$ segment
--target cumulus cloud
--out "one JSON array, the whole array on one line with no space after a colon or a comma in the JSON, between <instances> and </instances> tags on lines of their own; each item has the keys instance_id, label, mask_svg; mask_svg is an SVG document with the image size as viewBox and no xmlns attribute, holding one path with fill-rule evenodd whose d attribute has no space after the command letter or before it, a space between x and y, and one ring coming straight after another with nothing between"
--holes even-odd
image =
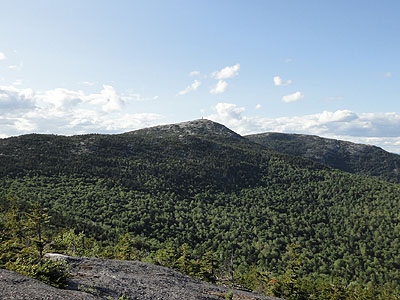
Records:
<instances>
[{"instance_id":1,"label":"cumulus cloud","mask_svg":"<svg viewBox=\"0 0 400 300\"><path fill-rule=\"evenodd\" d=\"M93 86L97 83L95 82L88 81L85 81L78 83L85 86Z\"/></svg>"},{"instance_id":2,"label":"cumulus cloud","mask_svg":"<svg viewBox=\"0 0 400 300\"><path fill-rule=\"evenodd\" d=\"M156 95L156 96L151 97L145 97L138 93L131 91L130 92L124 93L123 92L120 96L123 103L138 102L151 101L156 100L160 97Z\"/></svg>"},{"instance_id":3,"label":"cumulus cloud","mask_svg":"<svg viewBox=\"0 0 400 300\"><path fill-rule=\"evenodd\" d=\"M246 111L245 110L245 107L237 107L237 105L236 104L224 103L218 103L215 107L215 109L218 115L224 119L237 119L241 117L242 112Z\"/></svg>"},{"instance_id":4,"label":"cumulus cloud","mask_svg":"<svg viewBox=\"0 0 400 300\"><path fill-rule=\"evenodd\" d=\"M194 80L194 82L192 84L188 86L183 90L177 93L179 94L176 95L184 95L190 92L195 91L196 91L201 84L202 83L198 80Z\"/></svg>"},{"instance_id":5,"label":"cumulus cloud","mask_svg":"<svg viewBox=\"0 0 400 300\"><path fill-rule=\"evenodd\" d=\"M98 104L102 106L102 110L105 112L120 111L124 103L123 99L118 95L113 87L108 85L103 85L103 90L99 93L101 94L94 94L86 96L82 98L84 102L88 102L94 104Z\"/></svg>"},{"instance_id":6,"label":"cumulus cloud","mask_svg":"<svg viewBox=\"0 0 400 300\"><path fill-rule=\"evenodd\" d=\"M23 89L16 86L0 86L0 133L2 137L32 132L66 134L78 134L92 132L114 133L157 124L164 116L151 113L129 113L127 109L140 95L136 93L136 97L129 95L121 96L111 85L104 85L100 93L86 94L81 91L76 91L60 88L44 91L35 91L31 89Z\"/></svg>"},{"instance_id":7,"label":"cumulus cloud","mask_svg":"<svg viewBox=\"0 0 400 300\"><path fill-rule=\"evenodd\" d=\"M0 60L2 60L6 59L6 57L4 53L2 52L0 52Z\"/></svg>"},{"instance_id":8,"label":"cumulus cloud","mask_svg":"<svg viewBox=\"0 0 400 300\"><path fill-rule=\"evenodd\" d=\"M214 88L213 87L210 91L211 94L219 94L225 92L226 88L227 88L228 84L226 81L220 80L219 80Z\"/></svg>"},{"instance_id":9,"label":"cumulus cloud","mask_svg":"<svg viewBox=\"0 0 400 300\"><path fill-rule=\"evenodd\" d=\"M240 68L240 64L236 64L232 66L228 66L224 68L219 71L216 71L212 73L212 77L213 77L218 80L231 78L237 76Z\"/></svg>"},{"instance_id":10,"label":"cumulus cloud","mask_svg":"<svg viewBox=\"0 0 400 300\"><path fill-rule=\"evenodd\" d=\"M158 114L152 113L137 113L133 114L123 114L117 119L110 119L104 120L103 125L106 130L110 132L117 132L123 130L128 130L134 128L139 128L148 127L154 125L154 121L159 121L163 117Z\"/></svg>"},{"instance_id":11,"label":"cumulus cloud","mask_svg":"<svg viewBox=\"0 0 400 300\"><path fill-rule=\"evenodd\" d=\"M293 102L297 101L303 98L305 96L299 91L296 92L292 94L286 95L282 97L282 101L286 103Z\"/></svg>"},{"instance_id":12,"label":"cumulus cloud","mask_svg":"<svg viewBox=\"0 0 400 300\"><path fill-rule=\"evenodd\" d=\"M218 103L214 108L215 114L206 117L206 118L223 124L239 133L242 132L246 132L246 126L247 126L246 122L247 118L242 115L246 109L245 107L239 107L235 104L227 103Z\"/></svg>"},{"instance_id":13,"label":"cumulus cloud","mask_svg":"<svg viewBox=\"0 0 400 300\"><path fill-rule=\"evenodd\" d=\"M292 80L284 80L280 77L279 76L275 76L273 79L274 85L277 86L287 86L291 84L292 82Z\"/></svg>"},{"instance_id":14,"label":"cumulus cloud","mask_svg":"<svg viewBox=\"0 0 400 300\"><path fill-rule=\"evenodd\" d=\"M322 124L324 123L335 122L348 122L357 119L357 115L354 113L348 110L337 110L339 111L332 112L324 111L318 115L318 122Z\"/></svg>"},{"instance_id":15,"label":"cumulus cloud","mask_svg":"<svg viewBox=\"0 0 400 300\"><path fill-rule=\"evenodd\" d=\"M33 122L30 120L29 120L22 118L16 118L14 124L16 130L25 132L30 131L36 130L37 129L37 125Z\"/></svg>"},{"instance_id":16,"label":"cumulus cloud","mask_svg":"<svg viewBox=\"0 0 400 300\"><path fill-rule=\"evenodd\" d=\"M23 66L23 62L22 61L17 65L10 65L9 64L8 69L13 70L17 70L17 71L21 70Z\"/></svg>"},{"instance_id":17,"label":"cumulus cloud","mask_svg":"<svg viewBox=\"0 0 400 300\"><path fill-rule=\"evenodd\" d=\"M218 103L214 109L215 113L211 115L207 116L207 118L223 124L235 131L241 134L268 132L299 133L316 135L362 143L372 144L377 145L392 152L400 153L400 114L392 112L382 113L356 113L349 110L325 111L315 114L289 117L267 118L256 116L245 116L245 107L239 107L235 104L227 103Z\"/></svg>"},{"instance_id":18,"label":"cumulus cloud","mask_svg":"<svg viewBox=\"0 0 400 300\"><path fill-rule=\"evenodd\" d=\"M45 92L37 92L33 95L33 99L38 106L49 109L56 110L64 111L69 109L70 107L75 106L84 101L85 96L82 91L72 91L67 89L61 88L56 88L56 89L44 91Z\"/></svg>"},{"instance_id":19,"label":"cumulus cloud","mask_svg":"<svg viewBox=\"0 0 400 300\"><path fill-rule=\"evenodd\" d=\"M196 76L200 75L200 71L193 71L188 74L191 76Z\"/></svg>"},{"instance_id":20,"label":"cumulus cloud","mask_svg":"<svg viewBox=\"0 0 400 300\"><path fill-rule=\"evenodd\" d=\"M258 110L262 109L262 105L260 104L256 104L255 108Z\"/></svg>"},{"instance_id":21,"label":"cumulus cloud","mask_svg":"<svg viewBox=\"0 0 400 300\"><path fill-rule=\"evenodd\" d=\"M34 95L32 89L19 89L14 86L0 86L0 115L9 114L15 111L24 111L33 109L35 106L35 101L33 97Z\"/></svg>"}]
</instances>

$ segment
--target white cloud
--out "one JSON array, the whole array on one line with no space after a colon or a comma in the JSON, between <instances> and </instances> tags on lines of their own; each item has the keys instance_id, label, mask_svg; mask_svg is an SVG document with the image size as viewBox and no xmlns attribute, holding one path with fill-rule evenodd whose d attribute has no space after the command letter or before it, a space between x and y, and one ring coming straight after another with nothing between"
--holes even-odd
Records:
<instances>
[{"instance_id":1,"label":"white cloud","mask_svg":"<svg viewBox=\"0 0 400 300\"><path fill-rule=\"evenodd\" d=\"M220 70L221 71L216 71L212 73L212 77L219 80L224 79L231 78L237 76L240 68L240 64L236 64L232 66L228 66Z\"/></svg>"},{"instance_id":2,"label":"white cloud","mask_svg":"<svg viewBox=\"0 0 400 300\"><path fill-rule=\"evenodd\" d=\"M129 113L129 105L139 97L144 98L136 93L136 97L128 96L120 96L112 86L104 85L100 93L86 94L81 91L76 91L60 88L44 91L34 91L30 89L22 89L16 86L0 86L0 136L4 137L14 135L31 132L65 134L80 134L94 132L113 133L141 128L157 124L164 116L152 113Z\"/></svg>"},{"instance_id":3,"label":"white cloud","mask_svg":"<svg viewBox=\"0 0 400 300\"><path fill-rule=\"evenodd\" d=\"M184 95L192 91L196 91L201 84L202 83L198 80L194 80L194 82L190 85L188 86L183 90L177 93L179 94L176 95Z\"/></svg>"},{"instance_id":4,"label":"white cloud","mask_svg":"<svg viewBox=\"0 0 400 300\"><path fill-rule=\"evenodd\" d=\"M123 102L123 103L136 102L140 102L157 100L159 97L160 96L146 97L145 97L138 93L136 93L132 91L129 91L125 93L122 93L120 97Z\"/></svg>"},{"instance_id":5,"label":"white cloud","mask_svg":"<svg viewBox=\"0 0 400 300\"><path fill-rule=\"evenodd\" d=\"M260 104L256 104L255 108L258 110L262 109L262 105Z\"/></svg>"},{"instance_id":6,"label":"white cloud","mask_svg":"<svg viewBox=\"0 0 400 300\"><path fill-rule=\"evenodd\" d=\"M287 86L291 84L292 82L292 80L284 80L280 77L279 76L275 76L273 79L274 85L277 86Z\"/></svg>"},{"instance_id":7,"label":"white cloud","mask_svg":"<svg viewBox=\"0 0 400 300\"><path fill-rule=\"evenodd\" d=\"M33 122L30 120L25 119L21 118L17 118L14 123L15 129L18 131L26 132L28 131L32 131L37 129L37 125Z\"/></svg>"},{"instance_id":8,"label":"white cloud","mask_svg":"<svg viewBox=\"0 0 400 300\"><path fill-rule=\"evenodd\" d=\"M200 72L198 71L193 71L188 74L191 76L196 76L200 75Z\"/></svg>"},{"instance_id":9,"label":"white cloud","mask_svg":"<svg viewBox=\"0 0 400 300\"><path fill-rule=\"evenodd\" d=\"M99 93L101 94L95 94L88 96L84 98L84 101L87 101L91 103L98 104L102 105L102 110L105 112L120 111L124 103L124 99L123 101L119 95L118 95L113 87L108 85L103 85L103 90Z\"/></svg>"},{"instance_id":10,"label":"white cloud","mask_svg":"<svg viewBox=\"0 0 400 300\"><path fill-rule=\"evenodd\" d=\"M286 95L282 97L282 101L286 103L293 102L297 101L303 98L305 96L299 91L296 92L292 94Z\"/></svg>"},{"instance_id":11,"label":"white cloud","mask_svg":"<svg viewBox=\"0 0 400 300\"><path fill-rule=\"evenodd\" d=\"M214 88L210 90L210 93L213 94L219 94L225 92L226 88L227 88L228 84L226 81L220 80L219 80Z\"/></svg>"},{"instance_id":12,"label":"white cloud","mask_svg":"<svg viewBox=\"0 0 400 300\"><path fill-rule=\"evenodd\" d=\"M12 84L12 85L17 86L22 85L22 80L15 80Z\"/></svg>"},{"instance_id":13,"label":"white cloud","mask_svg":"<svg viewBox=\"0 0 400 300\"><path fill-rule=\"evenodd\" d=\"M13 70L15 70L20 71L23 67L23 63L22 61L17 65L10 65L9 64L8 69Z\"/></svg>"},{"instance_id":14,"label":"white cloud","mask_svg":"<svg viewBox=\"0 0 400 300\"><path fill-rule=\"evenodd\" d=\"M85 86L93 86L97 83L95 82L88 81L85 81L78 83Z\"/></svg>"},{"instance_id":15,"label":"white cloud","mask_svg":"<svg viewBox=\"0 0 400 300\"><path fill-rule=\"evenodd\" d=\"M223 124L235 131L239 133L248 132L248 119L242 115L246 109L245 107L239 107L235 104L227 103L218 103L214 108L216 113L212 115L207 116L206 118Z\"/></svg>"},{"instance_id":16,"label":"white cloud","mask_svg":"<svg viewBox=\"0 0 400 300\"><path fill-rule=\"evenodd\" d=\"M340 110L333 112L323 111L323 112L319 114L318 121L320 124L332 122L348 122L357 119L357 115L354 113L348 110Z\"/></svg>"},{"instance_id":17,"label":"white cloud","mask_svg":"<svg viewBox=\"0 0 400 300\"><path fill-rule=\"evenodd\" d=\"M159 121L162 117L161 115L152 113L138 113L134 114L123 114L118 118L111 119L107 119L102 122L102 127L106 130L110 132L117 132L122 130L125 131L131 129L147 127L154 125L154 121Z\"/></svg>"},{"instance_id":18,"label":"white cloud","mask_svg":"<svg viewBox=\"0 0 400 300\"><path fill-rule=\"evenodd\" d=\"M54 111L64 111L83 102L83 98L86 97L82 91L72 91L67 89L61 88L57 88L52 90L48 90L44 92L38 92L34 94L33 99L37 105L41 106L39 107L50 109Z\"/></svg>"},{"instance_id":19,"label":"white cloud","mask_svg":"<svg viewBox=\"0 0 400 300\"><path fill-rule=\"evenodd\" d=\"M242 132L246 130L246 118L241 115L247 109L244 107L239 107L235 104L227 103L218 103L215 107L216 114L206 117L208 119L221 123L234 130L238 132Z\"/></svg>"},{"instance_id":20,"label":"white cloud","mask_svg":"<svg viewBox=\"0 0 400 300\"><path fill-rule=\"evenodd\" d=\"M14 86L0 86L0 116L6 114L10 114L16 111L19 113L22 111L32 110L35 106L35 101L33 98L34 94L32 89L19 89Z\"/></svg>"},{"instance_id":21,"label":"white cloud","mask_svg":"<svg viewBox=\"0 0 400 300\"><path fill-rule=\"evenodd\" d=\"M237 107L237 105L228 103L218 103L215 107L215 109L218 115L223 118L234 118L236 119L240 117L241 113L245 111L245 107Z\"/></svg>"},{"instance_id":22,"label":"white cloud","mask_svg":"<svg viewBox=\"0 0 400 300\"><path fill-rule=\"evenodd\" d=\"M6 57L4 53L0 52L0 60L2 60L6 59Z\"/></svg>"}]
</instances>

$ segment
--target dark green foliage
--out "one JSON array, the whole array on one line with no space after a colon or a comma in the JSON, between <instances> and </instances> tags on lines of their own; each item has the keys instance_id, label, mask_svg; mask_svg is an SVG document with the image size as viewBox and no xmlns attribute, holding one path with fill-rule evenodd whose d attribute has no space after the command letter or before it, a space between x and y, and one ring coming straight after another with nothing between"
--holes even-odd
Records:
<instances>
[{"instance_id":1,"label":"dark green foliage","mask_svg":"<svg viewBox=\"0 0 400 300\"><path fill-rule=\"evenodd\" d=\"M225 296L225 299L228 300L232 300L233 298L233 294L232 290L231 290L227 292Z\"/></svg>"},{"instance_id":2,"label":"dark green foliage","mask_svg":"<svg viewBox=\"0 0 400 300\"><path fill-rule=\"evenodd\" d=\"M25 256L19 256L15 262L9 263L6 267L10 270L15 271L24 275L34 278L51 285L60 288L66 287L69 276L66 264L60 261L54 261L37 257L30 255Z\"/></svg>"},{"instance_id":3,"label":"dark green foliage","mask_svg":"<svg viewBox=\"0 0 400 300\"><path fill-rule=\"evenodd\" d=\"M31 207L24 205L15 198L9 197L2 203L6 204L2 208L0 221L1 235L0 253L1 253L0 267L21 273L57 287L63 287L67 285L68 274L66 266L63 262L56 262L43 258L43 251L47 245L48 237L48 232L47 227L50 222L50 218L45 209L36 204Z\"/></svg>"},{"instance_id":4,"label":"dark green foliage","mask_svg":"<svg viewBox=\"0 0 400 300\"><path fill-rule=\"evenodd\" d=\"M52 249L68 254L127 259L142 259L177 269L210 281L220 278L228 278L239 284L266 291L270 289L269 282L273 277L300 298L314 289L332 291L328 286L314 287L315 277L330 283L338 278L342 279L335 287L345 287L388 284L395 290L400 280L400 258L398 252L400 245L400 186L386 182L334 170L305 159L272 152L231 132L217 126L210 133L197 127L172 131L154 128L120 135L92 135L69 137L30 135L0 140L0 199L7 209L1 220L18 220L21 216L6 199L8 194L26 200L35 199L52 214ZM22 229L15 225L10 233L5 229L10 223L1 221L0 228L5 235L8 252L17 251L23 242L18 239ZM303 262L295 269L296 281L291 283L290 255L285 255L287 245L295 242Z\"/></svg>"},{"instance_id":5,"label":"dark green foliage","mask_svg":"<svg viewBox=\"0 0 400 300\"><path fill-rule=\"evenodd\" d=\"M35 203L34 207L30 211L25 213L26 217L26 222L25 226L30 233L29 237L30 241L36 248L39 253L39 257L43 259L43 251L46 244L46 238L44 230L45 226L50 222L50 217L47 212L47 209L42 207L38 204Z\"/></svg>"},{"instance_id":6,"label":"dark green foliage","mask_svg":"<svg viewBox=\"0 0 400 300\"><path fill-rule=\"evenodd\" d=\"M264 146L270 150L311 159L336 169L352 173L378 177L391 182L400 183L400 155L387 152L380 148L375 146L359 144L338 140L323 138L316 136L297 134L271 133L264 133L245 136L250 140Z\"/></svg>"},{"instance_id":7,"label":"dark green foliage","mask_svg":"<svg viewBox=\"0 0 400 300\"><path fill-rule=\"evenodd\" d=\"M300 185L303 179L301 170L285 170L271 164L269 169L280 177L266 176L264 186L242 190L237 193L204 193L188 198L166 192L154 194L130 191L117 186L108 189L106 180L86 180L63 177L56 180L49 178L23 178L14 180L7 190L20 197L31 194L33 190L25 187L45 185L41 187L43 205L74 215L82 220L90 219L100 225L121 233L128 232L148 238L153 248L172 238L179 244L187 243L197 251L213 249L220 261L230 256L233 248L235 252L235 265L256 264L274 272L283 272L281 255L289 242L296 241L302 248L302 252L308 259L301 272L344 277L347 281L378 282L396 281L399 277L399 264L397 252L400 230L397 212L399 208L399 187L367 179L337 172L318 171L310 174L320 180Z\"/></svg>"},{"instance_id":8,"label":"dark green foliage","mask_svg":"<svg viewBox=\"0 0 400 300\"><path fill-rule=\"evenodd\" d=\"M199 262L199 270L197 276L202 279L207 281L215 283L216 281L216 276L218 268L219 263L217 259L216 254L210 250L207 250L202 256L200 261Z\"/></svg>"},{"instance_id":9,"label":"dark green foliage","mask_svg":"<svg viewBox=\"0 0 400 300\"><path fill-rule=\"evenodd\" d=\"M288 250L287 254L288 258L287 264L285 268L285 273L272 285L271 289L272 295L289 300L305 300L309 299L308 293L303 289L302 284L300 277L300 269L302 264L298 246L296 244L292 244L288 246Z\"/></svg>"},{"instance_id":10,"label":"dark green foliage","mask_svg":"<svg viewBox=\"0 0 400 300\"><path fill-rule=\"evenodd\" d=\"M127 233L120 236L118 241L114 248L115 250L115 258L119 259L128 260L140 260L144 257L147 246L144 241Z\"/></svg>"}]
</instances>

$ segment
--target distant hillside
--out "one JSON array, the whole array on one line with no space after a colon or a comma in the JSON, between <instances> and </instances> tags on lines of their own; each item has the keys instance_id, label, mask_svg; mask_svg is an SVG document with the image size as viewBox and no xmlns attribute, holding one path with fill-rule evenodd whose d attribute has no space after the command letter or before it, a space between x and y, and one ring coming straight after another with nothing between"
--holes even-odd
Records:
<instances>
[{"instance_id":1,"label":"distant hillside","mask_svg":"<svg viewBox=\"0 0 400 300\"><path fill-rule=\"evenodd\" d=\"M377 177L392 182L400 183L400 155L390 153L378 147L374 146L353 143L345 141L318 137L318 136L298 134L270 133L263 133L245 136L250 140L263 146L270 150L306 158L311 159L315 161L340 170L348 172Z\"/></svg>"},{"instance_id":2,"label":"distant hillside","mask_svg":"<svg viewBox=\"0 0 400 300\"><path fill-rule=\"evenodd\" d=\"M288 265L287 246L293 242L297 244L304 260L300 268L302 273L315 277L339 278L346 282L395 283L400 281L400 267L398 259L400 228L398 214L400 210L400 186L354 174L338 171L307 159L276 152L240 136L224 126L207 120L153 127L117 135L84 135L71 137L32 134L0 140L0 201L10 195L31 202L37 202L68 217L98 226L116 234L132 233L148 240L153 250L165 243L176 245L188 244L196 255L212 249L222 269L230 269L239 278L251 268L280 275Z\"/></svg>"}]
</instances>

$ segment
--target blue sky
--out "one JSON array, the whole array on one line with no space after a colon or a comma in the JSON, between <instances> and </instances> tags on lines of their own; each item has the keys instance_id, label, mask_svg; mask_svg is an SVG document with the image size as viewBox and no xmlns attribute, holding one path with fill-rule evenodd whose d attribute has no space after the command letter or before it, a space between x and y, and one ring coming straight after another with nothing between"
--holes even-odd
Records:
<instances>
[{"instance_id":1,"label":"blue sky","mask_svg":"<svg viewBox=\"0 0 400 300\"><path fill-rule=\"evenodd\" d=\"M72 135L86 133L118 133L154 125L185 121L205 117L221 123L242 134L271 131L313 134L381 146L390 151L400 153L400 103L399 98L400 54L400 30L400 1L363 1L359 0L335 1L256 1L193 1L189 0L171 1L105 1L12 0L0 2L0 138L34 132Z\"/></svg>"}]
</instances>

